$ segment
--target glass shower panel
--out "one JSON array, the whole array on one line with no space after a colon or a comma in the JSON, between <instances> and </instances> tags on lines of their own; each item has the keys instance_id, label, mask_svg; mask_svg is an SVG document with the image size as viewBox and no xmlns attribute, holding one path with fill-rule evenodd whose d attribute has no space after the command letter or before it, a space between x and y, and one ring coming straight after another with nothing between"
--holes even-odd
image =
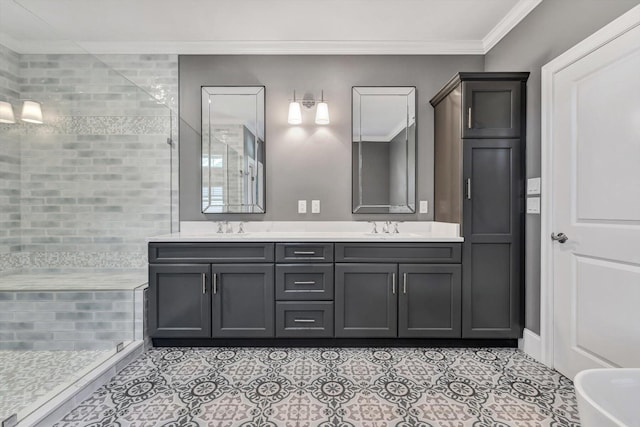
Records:
<instances>
[{"instance_id":1,"label":"glass shower panel","mask_svg":"<svg viewBox=\"0 0 640 427\"><path fill-rule=\"evenodd\" d=\"M9 46L0 39L0 109L10 106L15 120L0 120L0 422L12 416L26 421L34 410L131 343L138 345L144 341L144 297L147 280L146 237L171 232L177 225L177 141L171 106L177 101L177 57L170 55L91 55L73 42L59 42L56 49L41 53L20 52L21 42ZM0 7L0 28L12 30L8 21L20 11L27 20L29 12L18 2L1 2ZM22 111L26 100L42 112L42 123L27 122ZM59 34L40 17L32 15L46 39L59 39ZM13 40L27 43L16 33Z\"/></svg>"}]
</instances>

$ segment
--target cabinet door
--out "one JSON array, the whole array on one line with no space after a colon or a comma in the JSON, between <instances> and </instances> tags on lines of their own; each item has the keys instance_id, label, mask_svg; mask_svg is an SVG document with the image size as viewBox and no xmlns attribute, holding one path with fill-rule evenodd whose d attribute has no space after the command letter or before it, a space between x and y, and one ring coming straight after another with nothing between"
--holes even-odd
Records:
<instances>
[{"instance_id":1,"label":"cabinet door","mask_svg":"<svg viewBox=\"0 0 640 427\"><path fill-rule=\"evenodd\" d=\"M502 140L465 140L463 152L463 172L466 189L463 204L463 338L519 338L522 331L522 300L523 278L521 273L522 251L521 240L523 224L523 180L521 176L520 141L516 139Z\"/></svg>"},{"instance_id":2,"label":"cabinet door","mask_svg":"<svg viewBox=\"0 0 640 427\"><path fill-rule=\"evenodd\" d=\"M397 264L335 264L335 337L397 337Z\"/></svg>"},{"instance_id":3,"label":"cabinet door","mask_svg":"<svg viewBox=\"0 0 640 427\"><path fill-rule=\"evenodd\" d=\"M198 338L211 336L211 298L208 287L210 272L210 264L165 264L165 265L149 265L149 288L148 292L149 304L148 312L149 328L149 335L153 338Z\"/></svg>"},{"instance_id":4,"label":"cabinet door","mask_svg":"<svg viewBox=\"0 0 640 427\"><path fill-rule=\"evenodd\" d=\"M424 338L441 337L448 337L457 338L461 337L461 265L400 264L399 271L398 337L420 337Z\"/></svg>"},{"instance_id":5,"label":"cabinet door","mask_svg":"<svg viewBox=\"0 0 640 427\"><path fill-rule=\"evenodd\" d=\"M225 265L213 264L212 269L213 291L213 337L239 338L250 337L274 337L274 264L229 264Z\"/></svg>"},{"instance_id":6,"label":"cabinet door","mask_svg":"<svg viewBox=\"0 0 640 427\"><path fill-rule=\"evenodd\" d=\"M520 137L521 131L522 98L521 92L522 85L521 81L467 81L462 83L463 89L463 111L462 138L485 138L489 137L500 138L506 137L511 138Z\"/></svg>"}]
</instances>

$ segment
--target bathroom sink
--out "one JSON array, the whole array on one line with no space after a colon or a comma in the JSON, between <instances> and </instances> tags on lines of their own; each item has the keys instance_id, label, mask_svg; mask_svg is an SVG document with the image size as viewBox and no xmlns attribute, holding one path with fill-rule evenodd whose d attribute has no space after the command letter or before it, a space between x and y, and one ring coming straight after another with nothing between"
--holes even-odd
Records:
<instances>
[{"instance_id":1,"label":"bathroom sink","mask_svg":"<svg viewBox=\"0 0 640 427\"><path fill-rule=\"evenodd\" d=\"M577 374L574 381L578 403L581 422L583 427L640 427L640 368L614 368L610 369L591 369L582 371Z\"/></svg>"}]
</instances>

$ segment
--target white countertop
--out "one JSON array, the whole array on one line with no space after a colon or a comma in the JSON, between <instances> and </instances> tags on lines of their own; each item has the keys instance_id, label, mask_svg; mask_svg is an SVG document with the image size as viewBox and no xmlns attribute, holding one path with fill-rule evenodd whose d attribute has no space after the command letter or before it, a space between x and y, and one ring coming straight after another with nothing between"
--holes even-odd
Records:
<instances>
[{"instance_id":1,"label":"white countertop","mask_svg":"<svg viewBox=\"0 0 640 427\"><path fill-rule=\"evenodd\" d=\"M148 242L462 242L458 224L431 222L401 222L398 227L399 233L382 233L383 222L377 222L378 234L372 233L373 225L366 222L330 221L264 222L250 222L244 223L244 233L238 234L238 222L230 222L234 233L217 233L217 223L204 222L181 222L181 232L151 237Z\"/></svg>"}]
</instances>

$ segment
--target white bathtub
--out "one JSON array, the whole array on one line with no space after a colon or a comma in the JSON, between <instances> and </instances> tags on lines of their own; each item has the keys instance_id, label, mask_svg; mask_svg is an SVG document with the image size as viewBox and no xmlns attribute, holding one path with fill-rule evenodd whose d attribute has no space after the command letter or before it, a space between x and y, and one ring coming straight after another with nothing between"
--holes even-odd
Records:
<instances>
[{"instance_id":1,"label":"white bathtub","mask_svg":"<svg viewBox=\"0 0 640 427\"><path fill-rule=\"evenodd\" d=\"M640 368L627 369L620 368L618 369L593 369L582 371L576 375L574 382L582 427L640 427Z\"/></svg>"}]
</instances>

